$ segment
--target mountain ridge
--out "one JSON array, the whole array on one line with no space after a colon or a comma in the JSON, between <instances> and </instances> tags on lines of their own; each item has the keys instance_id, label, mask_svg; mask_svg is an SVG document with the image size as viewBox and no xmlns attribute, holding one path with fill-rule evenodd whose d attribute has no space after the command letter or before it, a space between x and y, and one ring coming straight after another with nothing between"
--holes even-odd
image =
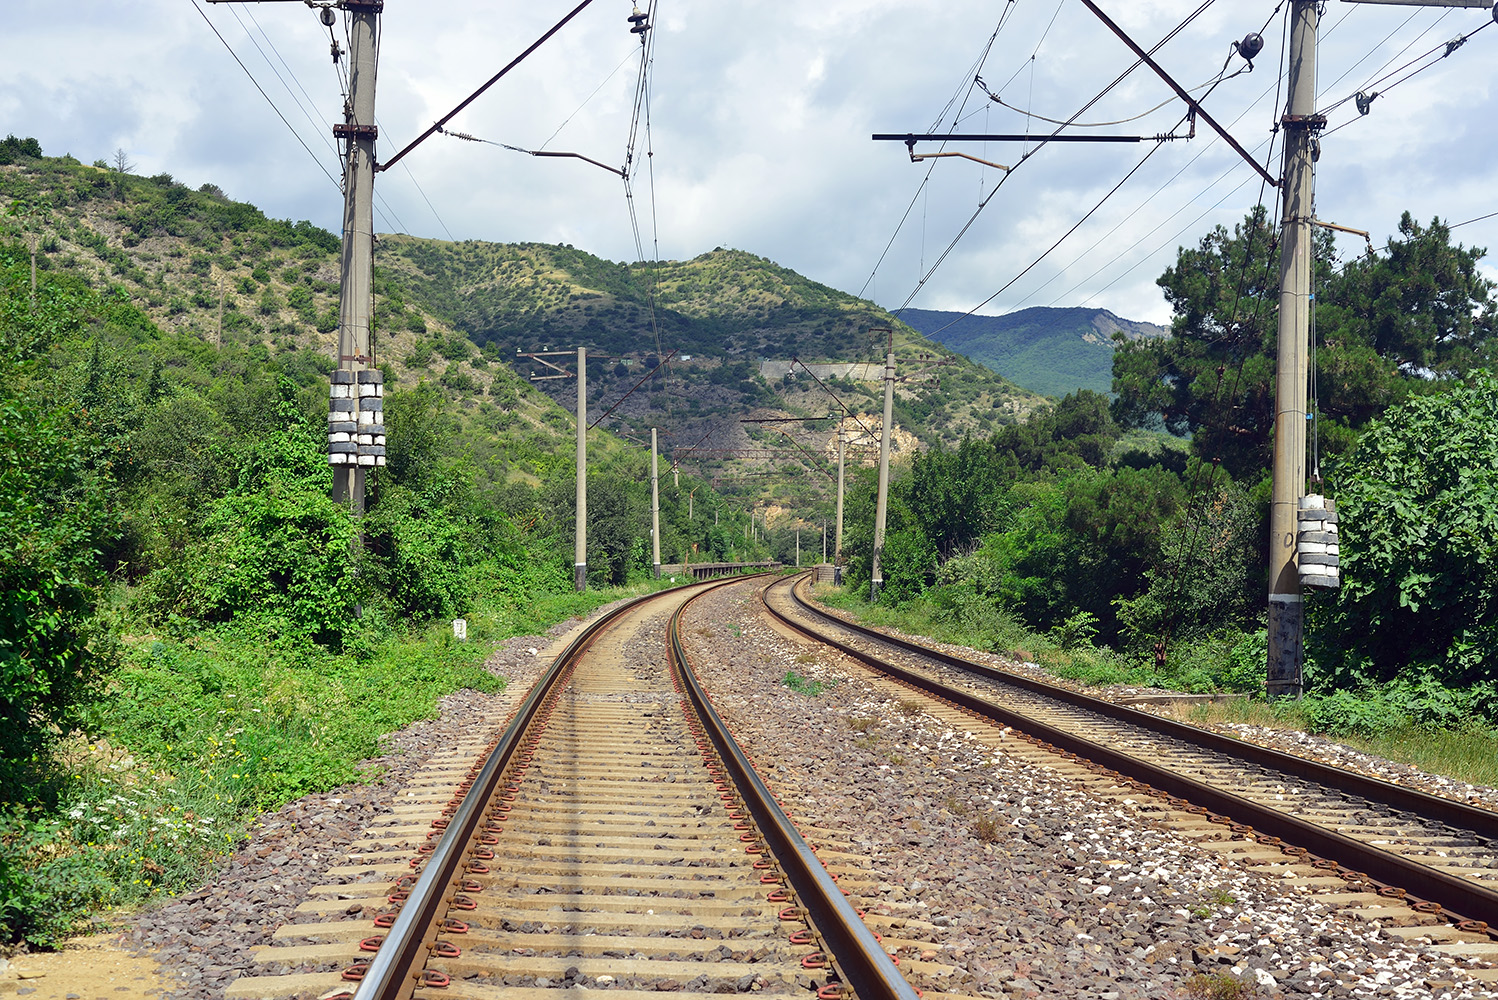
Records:
<instances>
[{"instance_id":1,"label":"mountain ridge","mask_svg":"<svg viewBox=\"0 0 1498 1000\"><path fill-rule=\"evenodd\" d=\"M1168 326L1126 319L1109 310L1085 307L1032 307L1000 316L984 316L937 310L905 309L900 315L905 322L944 346L961 353L1024 388L1054 398L1083 389L1110 393L1114 334L1122 334L1127 340L1169 336Z\"/></svg>"}]
</instances>

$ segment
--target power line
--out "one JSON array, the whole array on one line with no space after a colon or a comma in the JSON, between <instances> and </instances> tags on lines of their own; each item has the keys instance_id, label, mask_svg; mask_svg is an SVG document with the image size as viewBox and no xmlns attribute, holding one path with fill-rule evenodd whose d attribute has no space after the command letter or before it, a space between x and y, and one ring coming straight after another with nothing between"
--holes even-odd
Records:
<instances>
[{"instance_id":1,"label":"power line","mask_svg":"<svg viewBox=\"0 0 1498 1000\"><path fill-rule=\"evenodd\" d=\"M992 192L980 202L973 214L931 268L923 275L907 298L895 312L896 317L911 304L975 223L983 211L1019 167L1023 165L1050 141L1094 106L1145 63L1145 58L1140 58L1079 109L1068 121L1048 136L1042 137L1034 149L1026 151L1018 162L995 186ZM1205 0L1197 9L1153 47L1147 55L1157 52L1180 33L1213 4L1214 0ZM1158 150L1158 144L1128 176L1132 177L1134 172ZM1101 202L1088 216L1101 207Z\"/></svg>"},{"instance_id":2,"label":"power line","mask_svg":"<svg viewBox=\"0 0 1498 1000\"><path fill-rule=\"evenodd\" d=\"M193 6L260 93L304 149L309 154L332 183L342 191L342 185L327 169L322 162L296 131L245 65L199 5L197 0L191 0Z\"/></svg>"},{"instance_id":3,"label":"power line","mask_svg":"<svg viewBox=\"0 0 1498 1000\"><path fill-rule=\"evenodd\" d=\"M291 98L298 108L308 120L318 134L322 136L324 143L334 155L336 159L339 155L338 150L333 145L331 141L327 136L327 132L330 128L325 119L319 124L318 120L292 89L275 65L266 54L265 51L256 40L253 33L247 28L232 4L226 4L231 14L244 32L246 36L256 48L258 52ZM243 62L239 60L237 56L230 47L230 52L240 64L255 85L271 104L283 121L298 139L304 148L308 149L309 154L312 152L305 142L301 139L300 135L280 111L255 79ZM297 78L291 68L280 55L273 43L248 8L247 6L244 11L250 18L273 51L301 90L303 95L308 94ZM389 216L385 219L387 227L396 228L389 225L392 217L400 230L406 230L407 228L382 196L376 193L376 197L378 197L383 204L383 208L379 211L382 216ZM224 42L227 49L229 47L227 42L220 33L219 36L220 40ZM315 109L315 104L309 96L307 96L307 101ZM199 13L203 15L203 11L199 7ZM218 34L216 27L214 27L215 33ZM325 167L324 169L325 174L328 173ZM342 186L340 182L339 186L342 191ZM210 27L214 26L210 22Z\"/></svg>"},{"instance_id":4,"label":"power line","mask_svg":"<svg viewBox=\"0 0 1498 1000\"><path fill-rule=\"evenodd\" d=\"M1014 8L1015 0L1009 0L1009 4L1001 14L1000 18L982 53L931 127L932 132L945 120L946 112L961 98L962 103L949 131L954 131L960 123L962 112L972 92L972 86L968 81L982 70L995 42ZM860 299L874 279L898 237L915 206L926 189L937 164L933 159L922 180L873 269L856 296Z\"/></svg>"},{"instance_id":5,"label":"power line","mask_svg":"<svg viewBox=\"0 0 1498 1000\"><path fill-rule=\"evenodd\" d=\"M949 322L927 336L934 339L941 332L975 313L1016 283L1042 262L1085 223L1115 194L1163 147L1164 143L1157 143L1145 155L1118 183L1105 194L1101 200L1064 234L1035 260L997 290L962 316Z\"/></svg>"}]
</instances>

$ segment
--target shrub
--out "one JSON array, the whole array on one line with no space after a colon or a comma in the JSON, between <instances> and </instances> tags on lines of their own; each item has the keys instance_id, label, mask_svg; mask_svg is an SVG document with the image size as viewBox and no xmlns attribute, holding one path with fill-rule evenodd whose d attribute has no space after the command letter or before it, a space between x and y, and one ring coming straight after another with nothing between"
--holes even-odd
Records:
<instances>
[{"instance_id":1,"label":"shrub","mask_svg":"<svg viewBox=\"0 0 1498 1000\"><path fill-rule=\"evenodd\" d=\"M466 571L472 561L460 527L446 508L403 486L391 486L381 491L378 504L365 521L364 528L369 538L374 580L403 616L424 620L455 617L466 609L469 599Z\"/></svg>"}]
</instances>

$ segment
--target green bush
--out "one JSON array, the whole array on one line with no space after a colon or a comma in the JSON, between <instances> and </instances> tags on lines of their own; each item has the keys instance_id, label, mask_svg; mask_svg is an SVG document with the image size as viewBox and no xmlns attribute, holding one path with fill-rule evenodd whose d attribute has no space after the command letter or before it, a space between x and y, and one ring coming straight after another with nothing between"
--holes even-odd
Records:
<instances>
[{"instance_id":1,"label":"green bush","mask_svg":"<svg viewBox=\"0 0 1498 1000\"><path fill-rule=\"evenodd\" d=\"M1307 729L1312 732L1343 736L1380 737L1410 725L1410 717L1388 701L1374 693L1357 694L1346 690L1337 690L1328 694L1305 699L1304 706L1308 720Z\"/></svg>"},{"instance_id":2,"label":"green bush","mask_svg":"<svg viewBox=\"0 0 1498 1000\"><path fill-rule=\"evenodd\" d=\"M447 509L406 487L394 486L381 490L378 505L369 513L364 526L369 539L375 586L386 594L396 610L419 621L453 617L463 612L470 601L466 573L473 560L461 528Z\"/></svg>"},{"instance_id":3,"label":"green bush","mask_svg":"<svg viewBox=\"0 0 1498 1000\"><path fill-rule=\"evenodd\" d=\"M1349 687L1401 678L1417 684L1428 675L1453 688L1498 681L1498 378L1480 371L1464 384L1444 384L1438 393L1408 400L1372 424L1335 480L1340 515L1342 587L1337 593L1308 601L1310 676L1317 686Z\"/></svg>"}]
</instances>

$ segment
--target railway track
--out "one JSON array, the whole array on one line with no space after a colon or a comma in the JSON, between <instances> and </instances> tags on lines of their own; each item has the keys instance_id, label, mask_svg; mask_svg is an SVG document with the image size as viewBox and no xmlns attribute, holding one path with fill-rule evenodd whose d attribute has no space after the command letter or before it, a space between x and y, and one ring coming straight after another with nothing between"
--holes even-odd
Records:
<instances>
[{"instance_id":1,"label":"railway track","mask_svg":"<svg viewBox=\"0 0 1498 1000\"><path fill-rule=\"evenodd\" d=\"M1450 955L1498 960L1498 865L1498 813L1434 796L1251 745L1012 674L847 622L812 606L801 593L806 577L771 584L760 592L766 611L783 626L838 650L927 701L929 710L954 725L978 723L995 742L1017 734L1035 745L1035 761L1084 779L1102 794L1128 801L1153 800L1160 819L1197 832L1207 847L1284 879L1298 891L1315 893L1350 914L1379 921L1398 936L1431 940Z\"/></svg>"},{"instance_id":2,"label":"railway track","mask_svg":"<svg viewBox=\"0 0 1498 1000\"><path fill-rule=\"evenodd\" d=\"M563 652L494 738L464 771L453 754L435 763L423 800L406 804L395 825L376 827L339 874L363 880L329 887L305 910L313 919L284 927L256 962L300 972L241 978L226 997L354 996L360 999L540 1000L562 989L605 989L626 999L664 990L691 993L753 992L771 998L917 1000L885 941L859 918L857 870L838 883L799 834L721 722L693 675L677 627L682 609L723 582L682 588L626 604L590 626Z\"/></svg>"}]
</instances>

